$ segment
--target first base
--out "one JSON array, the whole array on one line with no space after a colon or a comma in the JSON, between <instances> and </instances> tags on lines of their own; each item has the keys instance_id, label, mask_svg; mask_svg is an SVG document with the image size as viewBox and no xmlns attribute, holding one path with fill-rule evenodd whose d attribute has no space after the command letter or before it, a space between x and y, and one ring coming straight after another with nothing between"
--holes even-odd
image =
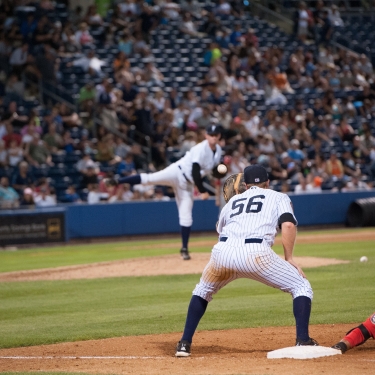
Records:
<instances>
[{"instance_id":1,"label":"first base","mask_svg":"<svg viewBox=\"0 0 375 375\"><path fill-rule=\"evenodd\" d=\"M329 347L319 346L295 346L291 347L288 347L272 351L267 353L267 358L270 359L290 358L295 359L306 359L337 355L342 355L341 351Z\"/></svg>"}]
</instances>

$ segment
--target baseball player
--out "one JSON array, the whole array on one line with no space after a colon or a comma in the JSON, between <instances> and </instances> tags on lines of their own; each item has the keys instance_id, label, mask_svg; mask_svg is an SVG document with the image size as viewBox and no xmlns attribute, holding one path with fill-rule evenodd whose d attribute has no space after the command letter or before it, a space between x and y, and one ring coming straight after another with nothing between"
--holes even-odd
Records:
<instances>
[{"instance_id":1,"label":"baseball player","mask_svg":"<svg viewBox=\"0 0 375 375\"><path fill-rule=\"evenodd\" d=\"M188 242L193 221L192 217L194 185L199 189L201 199L205 200L209 198L209 194L203 185L203 177L212 172L213 176L217 178L221 178L226 175L220 172L216 169L220 162L222 154L222 150L219 144L221 133L221 127L217 125L211 125L206 128L205 140L194 146L179 160L163 170L149 174L145 173L119 178L116 180L106 180L107 185L120 183L154 185L164 185L172 187L175 195L181 229L182 245L180 252L183 260L189 260Z\"/></svg>"},{"instance_id":2,"label":"baseball player","mask_svg":"<svg viewBox=\"0 0 375 375\"><path fill-rule=\"evenodd\" d=\"M306 345L317 346L317 342L309 336L309 322L313 292L311 287L302 270L293 259L293 252L296 235L296 221L290 199L287 195L269 189L269 181L267 172L261 165L252 165L244 168L244 181L246 185L246 189L243 193L234 195L222 209L217 227L219 235L219 242L213 247L210 260L204 270L199 283L195 286L188 310L184 331L181 339L177 345L175 356L180 357L190 356L192 339L199 322L214 294L230 282L239 278L249 278L291 294L293 298L293 311L296 322L296 346ZM271 248L279 226L281 229L285 260L281 259Z\"/></svg>"},{"instance_id":3,"label":"baseball player","mask_svg":"<svg viewBox=\"0 0 375 375\"><path fill-rule=\"evenodd\" d=\"M340 350L343 353L352 348L360 345L367 341L370 337L375 338L375 311L370 317L357 327L350 330L343 339L332 347L332 348Z\"/></svg>"}]
</instances>

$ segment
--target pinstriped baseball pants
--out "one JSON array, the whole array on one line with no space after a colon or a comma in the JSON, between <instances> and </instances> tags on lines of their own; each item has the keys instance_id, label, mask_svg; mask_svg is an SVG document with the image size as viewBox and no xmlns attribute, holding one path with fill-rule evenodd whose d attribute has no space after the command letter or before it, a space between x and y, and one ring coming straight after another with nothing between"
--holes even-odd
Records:
<instances>
[{"instance_id":1,"label":"pinstriped baseball pants","mask_svg":"<svg viewBox=\"0 0 375 375\"><path fill-rule=\"evenodd\" d=\"M313 299L313 292L309 281L301 276L295 267L286 261L279 257L265 241L260 244L253 243L245 244L244 239L240 240L233 240L229 239L225 242L218 242L214 247L212 251L210 260L203 272L200 280L192 293L208 301L212 301L212 296L230 282L240 278L248 278L262 283L292 295L293 299L300 296L305 296Z\"/></svg>"}]
</instances>

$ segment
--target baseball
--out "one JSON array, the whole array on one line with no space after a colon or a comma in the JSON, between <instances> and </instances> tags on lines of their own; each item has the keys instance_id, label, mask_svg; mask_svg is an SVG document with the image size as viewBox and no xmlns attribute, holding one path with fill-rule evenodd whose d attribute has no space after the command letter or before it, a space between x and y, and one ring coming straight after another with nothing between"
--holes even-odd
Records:
<instances>
[{"instance_id":1,"label":"baseball","mask_svg":"<svg viewBox=\"0 0 375 375\"><path fill-rule=\"evenodd\" d=\"M365 256L363 256L360 258L360 262L367 262L368 260L369 259Z\"/></svg>"},{"instance_id":2,"label":"baseball","mask_svg":"<svg viewBox=\"0 0 375 375\"><path fill-rule=\"evenodd\" d=\"M227 168L226 165L222 164L219 164L217 167L218 172L222 174L224 174L227 172Z\"/></svg>"}]
</instances>

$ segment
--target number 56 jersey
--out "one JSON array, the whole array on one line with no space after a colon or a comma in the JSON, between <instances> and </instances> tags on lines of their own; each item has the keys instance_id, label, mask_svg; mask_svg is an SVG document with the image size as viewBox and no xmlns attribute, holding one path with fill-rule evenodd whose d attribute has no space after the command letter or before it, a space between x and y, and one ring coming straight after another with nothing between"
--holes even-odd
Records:
<instances>
[{"instance_id":1,"label":"number 56 jersey","mask_svg":"<svg viewBox=\"0 0 375 375\"><path fill-rule=\"evenodd\" d=\"M279 220L283 214L291 214L297 224L290 198L285 194L268 189L264 189L257 186L253 186L241 194L233 196L221 211L217 228L220 237L227 237L231 239L238 239L257 238L262 239L267 242L269 246L273 245L276 234L280 225Z\"/></svg>"}]
</instances>

